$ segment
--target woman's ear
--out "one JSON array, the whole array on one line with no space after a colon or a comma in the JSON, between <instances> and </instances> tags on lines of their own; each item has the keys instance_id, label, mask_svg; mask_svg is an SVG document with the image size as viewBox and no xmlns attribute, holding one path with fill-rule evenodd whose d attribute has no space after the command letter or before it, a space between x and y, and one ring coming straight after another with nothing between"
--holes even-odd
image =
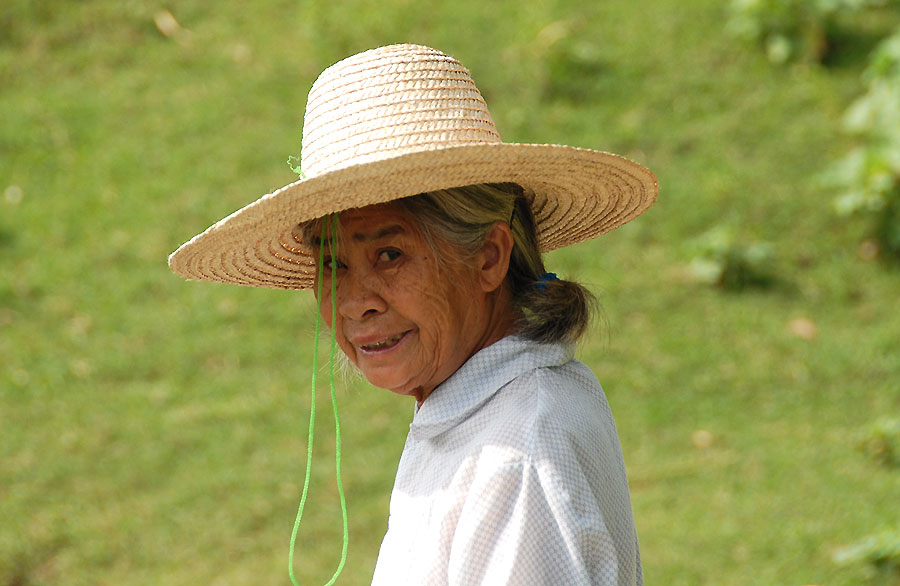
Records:
<instances>
[{"instance_id":1,"label":"woman's ear","mask_svg":"<svg viewBox=\"0 0 900 586\"><path fill-rule=\"evenodd\" d=\"M514 240L511 230L506 222L497 222L491 229L487 235L481 250L477 259L482 290L487 293L497 290L505 279L508 271Z\"/></svg>"}]
</instances>

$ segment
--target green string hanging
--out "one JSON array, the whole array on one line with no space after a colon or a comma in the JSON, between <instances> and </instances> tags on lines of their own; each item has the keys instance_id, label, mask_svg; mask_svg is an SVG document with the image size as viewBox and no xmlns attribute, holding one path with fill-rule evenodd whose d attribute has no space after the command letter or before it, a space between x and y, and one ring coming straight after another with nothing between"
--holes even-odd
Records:
<instances>
[{"instance_id":1,"label":"green string hanging","mask_svg":"<svg viewBox=\"0 0 900 586\"><path fill-rule=\"evenodd\" d=\"M341 433L336 394L334 371L336 347L336 337L334 328L336 321L336 278L331 277L331 301L332 321L329 365L330 387L335 427L335 472L342 514L343 537L341 558L338 566L331 578L324 586L331 586L336 582L346 563L349 541L348 518L345 495L342 484L341 467L342 454L341 447ZM313 368L311 380L311 403L308 433L306 470L301 498L290 541L289 560L289 576L294 586L299 586L294 575L294 554L295 544L308 493L312 465L316 403L316 379L318 348L321 320L322 279L319 277L317 287L317 306L313 355ZM332 258L337 258L337 244L338 214L332 214L331 248ZM318 262L318 274L322 275L324 264L324 246L321 246ZM328 222L327 218L322 227L321 242L324 243Z\"/></svg>"}]
</instances>

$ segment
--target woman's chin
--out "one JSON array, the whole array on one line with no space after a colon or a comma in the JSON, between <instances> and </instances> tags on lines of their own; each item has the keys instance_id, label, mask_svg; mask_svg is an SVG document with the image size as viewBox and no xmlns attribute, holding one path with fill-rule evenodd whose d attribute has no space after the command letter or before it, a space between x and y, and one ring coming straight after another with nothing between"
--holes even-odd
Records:
<instances>
[{"instance_id":1,"label":"woman's chin","mask_svg":"<svg viewBox=\"0 0 900 586\"><path fill-rule=\"evenodd\" d=\"M363 370L363 374L370 384L376 387L387 390L397 394L406 395L414 394L415 387L408 378L398 376L397 371L389 372L383 372L384 369L374 369L370 370Z\"/></svg>"}]
</instances>

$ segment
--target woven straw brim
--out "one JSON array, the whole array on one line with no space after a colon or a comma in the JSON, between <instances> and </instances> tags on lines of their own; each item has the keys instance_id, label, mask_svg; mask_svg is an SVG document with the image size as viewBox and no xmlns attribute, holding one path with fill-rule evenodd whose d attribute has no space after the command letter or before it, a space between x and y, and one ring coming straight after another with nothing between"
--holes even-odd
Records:
<instances>
[{"instance_id":1,"label":"woven straw brim","mask_svg":"<svg viewBox=\"0 0 900 586\"><path fill-rule=\"evenodd\" d=\"M648 169L618 155L568 146L492 143L429 150L345 168L294 182L236 211L181 246L168 259L173 272L188 279L279 289L304 289L313 287L316 266L310 249L301 242L302 223L331 213L377 204L425 192L480 183L514 182L522 185L531 201L542 253L593 238L618 227L643 213L656 199L657 179Z\"/></svg>"}]
</instances>

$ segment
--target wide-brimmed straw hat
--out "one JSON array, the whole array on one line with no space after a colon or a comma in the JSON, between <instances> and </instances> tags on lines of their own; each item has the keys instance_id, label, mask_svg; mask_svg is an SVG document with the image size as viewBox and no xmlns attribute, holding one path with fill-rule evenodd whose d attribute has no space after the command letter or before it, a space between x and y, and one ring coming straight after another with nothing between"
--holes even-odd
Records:
<instances>
[{"instance_id":1,"label":"wide-brimmed straw hat","mask_svg":"<svg viewBox=\"0 0 900 586\"><path fill-rule=\"evenodd\" d=\"M431 191L480 183L517 183L523 187L535 217L542 253L595 237L616 228L640 215L656 200L657 180L648 169L618 155L561 145L502 143L483 99L468 71L455 59L435 49L414 45L396 45L378 48L349 57L326 69L311 87L305 113L301 154L302 178L243 207L188 241L169 256L169 267L185 278L270 288L303 289L313 286L316 263L301 238L303 223L330 214Z\"/></svg>"}]
</instances>

